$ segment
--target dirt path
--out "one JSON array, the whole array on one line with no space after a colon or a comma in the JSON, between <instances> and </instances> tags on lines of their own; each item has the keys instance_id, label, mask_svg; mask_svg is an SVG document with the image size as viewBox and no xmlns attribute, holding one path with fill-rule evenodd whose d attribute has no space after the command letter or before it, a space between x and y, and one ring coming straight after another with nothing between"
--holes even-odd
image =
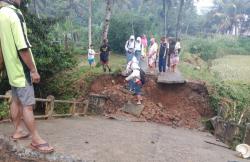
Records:
<instances>
[{"instance_id":1,"label":"dirt path","mask_svg":"<svg viewBox=\"0 0 250 162\"><path fill-rule=\"evenodd\" d=\"M85 117L83 118L50 120L46 121L38 121L38 126L42 136L55 146L57 152L75 156L85 160L101 162L119 161L120 162L150 161L169 162L229 162L233 161L242 162L248 161L240 159L235 156L236 153L230 150L209 144L203 141L216 142L213 136L209 134L182 128L174 129L173 128L157 124L149 123L123 122L125 121L110 120L99 117ZM10 135L11 131L13 130L11 124L0 124L0 130L1 134ZM25 146L29 144L29 141L22 141L21 144Z\"/></svg>"}]
</instances>

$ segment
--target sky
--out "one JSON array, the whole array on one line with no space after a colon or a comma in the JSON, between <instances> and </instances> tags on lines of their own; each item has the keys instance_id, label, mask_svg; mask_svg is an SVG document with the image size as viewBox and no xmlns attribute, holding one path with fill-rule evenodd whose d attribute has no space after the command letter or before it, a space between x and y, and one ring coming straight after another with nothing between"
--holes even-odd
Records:
<instances>
[{"instance_id":1,"label":"sky","mask_svg":"<svg viewBox=\"0 0 250 162\"><path fill-rule=\"evenodd\" d=\"M200 1L196 2L197 10L198 10L198 14L203 14L201 13L208 11L206 10L210 10L208 9L213 6L213 0L198 0Z\"/></svg>"}]
</instances>

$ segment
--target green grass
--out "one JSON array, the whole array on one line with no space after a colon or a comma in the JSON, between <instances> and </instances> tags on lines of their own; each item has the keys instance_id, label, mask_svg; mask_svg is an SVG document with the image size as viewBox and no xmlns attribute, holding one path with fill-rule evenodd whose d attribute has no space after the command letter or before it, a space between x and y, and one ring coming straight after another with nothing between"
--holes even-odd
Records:
<instances>
[{"instance_id":1,"label":"green grass","mask_svg":"<svg viewBox=\"0 0 250 162\"><path fill-rule=\"evenodd\" d=\"M224 108L225 112L224 116L223 116L225 120L243 124L250 121L250 78L249 74L250 70L250 56L240 55L227 56L217 59L216 59L211 62L207 62L203 61L195 56L187 53L183 54L179 67L184 75L188 79L197 80L201 80L205 82L208 88L210 100L210 104L216 112L222 107ZM241 117L243 113L243 119Z\"/></svg>"},{"instance_id":2,"label":"green grass","mask_svg":"<svg viewBox=\"0 0 250 162\"><path fill-rule=\"evenodd\" d=\"M212 63L212 70L215 74L216 72L220 78L220 80L227 81L234 81L241 82L250 83L250 56L231 55L218 59L214 60Z\"/></svg>"}]
</instances>

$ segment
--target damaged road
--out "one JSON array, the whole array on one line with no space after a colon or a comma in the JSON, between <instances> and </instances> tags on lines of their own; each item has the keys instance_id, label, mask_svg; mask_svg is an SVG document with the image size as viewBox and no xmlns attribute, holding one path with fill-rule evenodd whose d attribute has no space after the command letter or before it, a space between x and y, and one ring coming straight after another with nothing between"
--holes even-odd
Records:
<instances>
[{"instance_id":1,"label":"damaged road","mask_svg":"<svg viewBox=\"0 0 250 162\"><path fill-rule=\"evenodd\" d=\"M221 162L236 161L245 162L249 161L236 157L236 152L228 149L207 143L204 141L208 141L219 144L211 134L183 128L174 129L170 127L159 124L144 122L130 122L106 119L102 117L85 117L83 118L59 119L43 121L37 121L39 130L42 136L46 138L56 149L56 153L46 156L39 156L41 161L74 161L74 159L89 161L105 162L116 161L127 161L131 162L140 161L156 161L179 162ZM10 123L0 124L0 133L9 136L14 129ZM18 143L24 148L29 145L29 140L21 141ZM37 154L32 154L28 151L22 151L30 156ZM66 157L70 155L72 159L66 158L64 159L62 155Z\"/></svg>"}]
</instances>

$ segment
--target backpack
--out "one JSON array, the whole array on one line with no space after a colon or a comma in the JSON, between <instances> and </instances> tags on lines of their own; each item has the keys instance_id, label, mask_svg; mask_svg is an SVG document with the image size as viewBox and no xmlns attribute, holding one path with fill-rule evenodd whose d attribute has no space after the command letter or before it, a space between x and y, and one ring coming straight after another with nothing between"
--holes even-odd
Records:
<instances>
[{"instance_id":1,"label":"backpack","mask_svg":"<svg viewBox=\"0 0 250 162\"><path fill-rule=\"evenodd\" d=\"M128 49L130 45L130 41L128 40L127 47ZM135 40L134 42L134 49L135 47Z\"/></svg>"},{"instance_id":2,"label":"backpack","mask_svg":"<svg viewBox=\"0 0 250 162\"><path fill-rule=\"evenodd\" d=\"M139 72L140 70L140 78L142 79L140 79L143 86L146 82L146 73L140 68Z\"/></svg>"}]
</instances>

